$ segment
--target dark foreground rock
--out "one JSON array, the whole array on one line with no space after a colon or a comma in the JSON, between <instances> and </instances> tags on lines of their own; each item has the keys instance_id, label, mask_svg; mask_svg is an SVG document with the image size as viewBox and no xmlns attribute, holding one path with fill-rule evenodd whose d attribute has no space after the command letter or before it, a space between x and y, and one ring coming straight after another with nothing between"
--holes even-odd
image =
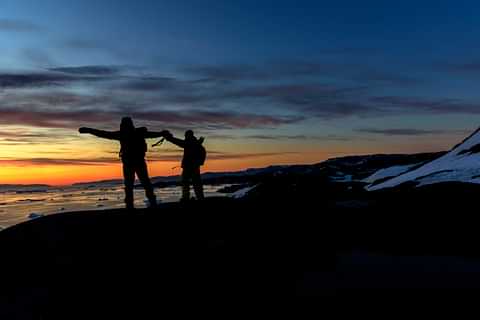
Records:
<instances>
[{"instance_id":1,"label":"dark foreground rock","mask_svg":"<svg viewBox=\"0 0 480 320\"><path fill-rule=\"evenodd\" d=\"M90 212L67 213L40 218L0 231L1 272L0 301L0 319L111 319L126 315L133 319L151 319L174 312L178 314L209 315L227 307L232 314L257 310L259 305L264 309L271 310L267 301L274 301L276 307L296 296L335 296L360 293L348 289L385 288L480 288L480 259L477 205L480 185L448 183L416 188L407 187L377 192L365 192L358 183L332 183L320 176L287 175L266 180L243 200L220 198L186 204L166 204L155 210L110 210Z\"/></svg>"},{"instance_id":2,"label":"dark foreground rock","mask_svg":"<svg viewBox=\"0 0 480 320\"><path fill-rule=\"evenodd\" d=\"M230 305L245 310L254 301L292 297L303 291L309 294L302 284L304 270L318 270L325 279L320 290L314 294L332 295L334 260L333 251L322 252L322 239L315 240L315 247L306 228L292 218L292 211L281 212L278 207L223 199L210 199L202 203L180 204L167 204L155 210L111 210L91 212L67 213L44 217L0 231L1 270L0 305L0 319L48 319L52 318L71 319L75 318L92 319L103 313L110 319L128 312L136 313L136 318L154 318L172 309L177 313L199 311L198 306L211 312L221 306ZM140 317L141 313L149 317Z\"/></svg>"}]
</instances>

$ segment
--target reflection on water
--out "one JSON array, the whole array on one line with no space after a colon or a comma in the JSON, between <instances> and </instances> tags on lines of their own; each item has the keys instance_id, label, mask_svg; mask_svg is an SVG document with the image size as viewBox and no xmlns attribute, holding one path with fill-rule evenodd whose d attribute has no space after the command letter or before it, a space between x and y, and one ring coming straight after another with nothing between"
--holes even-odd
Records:
<instances>
[{"instance_id":1,"label":"reflection on water","mask_svg":"<svg viewBox=\"0 0 480 320\"><path fill-rule=\"evenodd\" d=\"M70 187L63 189L53 189L42 192L23 193L11 192L0 193L0 231L4 228L27 220L31 217L35 217L39 216L71 211L98 210L102 209L123 208L124 206L123 200L124 196L123 187L117 187L90 189ZM158 200L165 202L179 201L181 195L181 187L170 187L155 190ZM135 207L142 208L146 207L145 200L145 195L143 189L135 189ZM205 196L218 196L223 195L216 192L225 185L219 185L217 186L205 186Z\"/></svg>"}]
</instances>

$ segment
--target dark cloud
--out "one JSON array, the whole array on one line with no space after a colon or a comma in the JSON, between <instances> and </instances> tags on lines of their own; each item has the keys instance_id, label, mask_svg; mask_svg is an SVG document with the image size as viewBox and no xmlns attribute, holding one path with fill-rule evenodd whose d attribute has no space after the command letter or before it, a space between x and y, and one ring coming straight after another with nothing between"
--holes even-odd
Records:
<instances>
[{"instance_id":1,"label":"dark cloud","mask_svg":"<svg viewBox=\"0 0 480 320\"><path fill-rule=\"evenodd\" d=\"M0 76L0 88L31 88L49 86L58 86L62 85L67 82L72 81L72 78L67 76L47 73L25 73L21 74L7 73L2 73Z\"/></svg>"},{"instance_id":2,"label":"dark cloud","mask_svg":"<svg viewBox=\"0 0 480 320\"><path fill-rule=\"evenodd\" d=\"M93 82L98 83L102 81L107 82L123 81L121 85L111 86L112 88L132 90L150 90L154 91L164 87L167 82L174 83L174 78L158 77L147 77L124 75L123 71L129 71L128 67L112 66L92 65L90 66L71 66L50 68L44 71L28 72L16 72L0 73L0 88L32 88L52 86L65 86L74 84L76 82L85 82L83 83ZM48 56L43 57L35 57L32 59L46 62L48 65ZM30 52L35 56L40 52Z\"/></svg>"},{"instance_id":3,"label":"dark cloud","mask_svg":"<svg viewBox=\"0 0 480 320\"><path fill-rule=\"evenodd\" d=\"M60 165L85 166L96 166L107 165L116 163L120 160L113 158L84 159L68 159L46 158L30 158L28 159L0 159L0 164L4 165L25 166L35 165L37 166Z\"/></svg>"},{"instance_id":4,"label":"dark cloud","mask_svg":"<svg viewBox=\"0 0 480 320\"><path fill-rule=\"evenodd\" d=\"M200 79L221 82L246 81L255 81L276 80L288 78L315 77L320 77L330 75L335 73L348 71L349 67L343 65L304 61L280 61L276 62L266 63L255 65L237 65L233 64L221 65L211 65L189 66L180 70L192 76L199 77Z\"/></svg>"},{"instance_id":5,"label":"dark cloud","mask_svg":"<svg viewBox=\"0 0 480 320\"><path fill-rule=\"evenodd\" d=\"M297 123L305 119L301 116L278 116L257 114L245 113L241 113L233 111L208 111L186 110L181 112L165 111L155 111L142 113L138 112L131 113L135 119L143 120L156 121L168 125L196 126L204 127L214 129L239 129L265 127L274 127L287 124Z\"/></svg>"},{"instance_id":6,"label":"dark cloud","mask_svg":"<svg viewBox=\"0 0 480 320\"><path fill-rule=\"evenodd\" d=\"M372 88L379 83L402 86L418 83L416 79L409 77L370 70L362 74L358 80L363 85L353 86L346 86L311 79L293 79L288 76L321 74L336 68L314 63L286 63L274 70L261 69L250 66L223 66L190 68L189 71L200 77L200 80L182 80L166 77L157 77L133 79L122 84L120 89L153 93L157 94L159 103L174 105L191 105L202 108L214 108L225 105L245 110L252 109L260 110L289 111L311 117L325 119L334 119L355 116L361 117L378 116L398 113L397 108L371 96ZM273 81L258 81L268 78ZM247 81L234 82L240 80Z\"/></svg>"},{"instance_id":7,"label":"dark cloud","mask_svg":"<svg viewBox=\"0 0 480 320\"><path fill-rule=\"evenodd\" d=\"M118 88L122 89L136 91L162 91L167 89L172 90L178 91L182 85L180 82L173 78L169 77L137 77L139 78L134 78L121 84ZM184 95L188 97L188 94Z\"/></svg>"},{"instance_id":8,"label":"dark cloud","mask_svg":"<svg viewBox=\"0 0 480 320\"><path fill-rule=\"evenodd\" d=\"M106 80L98 75L77 74L77 75L58 72L33 72L31 73L0 73L0 89L19 88L36 88L54 86L66 86L75 82L88 82L95 81Z\"/></svg>"},{"instance_id":9,"label":"dark cloud","mask_svg":"<svg viewBox=\"0 0 480 320\"><path fill-rule=\"evenodd\" d=\"M94 158L96 159L84 158L69 159L61 158L39 158L17 159L0 158L0 165L28 166L33 165L39 166L58 165L87 166L99 166L117 164L121 161L116 157L104 157L102 158ZM270 157L274 157L289 154L296 154L296 152L279 152L257 153L233 153L211 152L209 151L208 159L212 161L232 160L241 159L252 159ZM169 154L156 154L152 155L149 155L148 160L151 162L173 162L181 160L181 155Z\"/></svg>"},{"instance_id":10,"label":"dark cloud","mask_svg":"<svg viewBox=\"0 0 480 320\"><path fill-rule=\"evenodd\" d=\"M5 109L0 109L1 116L0 119L0 124L7 125L11 124L22 125L26 125L38 127L59 128L74 128L78 127L78 124L83 122L92 124L107 123L112 121L112 115L96 111L95 110L66 112L43 111L31 110Z\"/></svg>"},{"instance_id":11,"label":"dark cloud","mask_svg":"<svg viewBox=\"0 0 480 320\"><path fill-rule=\"evenodd\" d=\"M344 98L345 96L358 93L365 88L361 87L341 87L329 85L310 83L305 83L301 84L289 84L267 85L246 86L240 89L233 90L226 93L224 97L229 99L236 98L270 98L277 101L293 104L309 104L315 99L338 98Z\"/></svg>"},{"instance_id":12,"label":"dark cloud","mask_svg":"<svg viewBox=\"0 0 480 320\"><path fill-rule=\"evenodd\" d=\"M272 75L268 72L260 69L254 66L248 65L229 65L211 66L205 65L207 66L193 66L187 67L182 70L187 73L198 77L218 81L231 81L240 80L263 79L271 78Z\"/></svg>"},{"instance_id":13,"label":"dark cloud","mask_svg":"<svg viewBox=\"0 0 480 320\"><path fill-rule=\"evenodd\" d=\"M376 116L381 116L389 113L388 110L382 109L376 105L360 102L341 101L339 98L339 101L314 101L314 103L307 105L303 108L304 112L311 116L325 120L330 120L351 117L358 117L362 118Z\"/></svg>"},{"instance_id":14,"label":"dark cloud","mask_svg":"<svg viewBox=\"0 0 480 320\"><path fill-rule=\"evenodd\" d=\"M120 68L115 66L78 66L76 67L64 67L50 68L49 71L57 72L74 75L81 75L102 76L109 76L116 75L120 73Z\"/></svg>"},{"instance_id":15,"label":"dark cloud","mask_svg":"<svg viewBox=\"0 0 480 320\"><path fill-rule=\"evenodd\" d=\"M97 83L101 81L111 81L124 79L128 77L122 75L123 68L116 66L112 66L92 65L90 66L73 66L49 68L45 71L29 72L18 72L0 73L0 88L33 88L53 86L65 86L73 84L76 82L93 82ZM32 59L49 64L49 58L41 52L27 50L27 55L33 55Z\"/></svg>"},{"instance_id":16,"label":"dark cloud","mask_svg":"<svg viewBox=\"0 0 480 320\"><path fill-rule=\"evenodd\" d=\"M417 78L400 74L390 73L384 71L374 70L368 70L361 72L353 77L357 81L374 85L378 84L391 85L398 87L407 87L423 83L423 81Z\"/></svg>"},{"instance_id":17,"label":"dark cloud","mask_svg":"<svg viewBox=\"0 0 480 320\"><path fill-rule=\"evenodd\" d=\"M397 72L390 72L383 70L374 69L360 64L341 64L325 63L314 61L278 61L280 62L267 63L256 65L236 65L194 66L182 69L183 72L198 77L204 81L206 80L222 82L247 81L275 81L285 79L295 80L308 79L331 79L333 77L343 79L348 79L363 84L384 84L400 86L408 86L421 83L421 80L410 75L406 76Z\"/></svg>"},{"instance_id":18,"label":"dark cloud","mask_svg":"<svg viewBox=\"0 0 480 320\"><path fill-rule=\"evenodd\" d=\"M20 109L25 108L34 111L50 110L54 111L58 111L61 106L70 111L87 108L100 107L107 108L112 103L112 99L110 97L102 95L83 95L61 90L54 90L50 89L48 93L39 93L23 94L7 93L2 96L3 103L0 106Z\"/></svg>"},{"instance_id":19,"label":"dark cloud","mask_svg":"<svg viewBox=\"0 0 480 320\"><path fill-rule=\"evenodd\" d=\"M393 129L383 129L365 128L355 129L355 131L363 133L382 135L391 136L413 136L430 135L447 133L447 131L439 130L433 130L411 129L407 128Z\"/></svg>"},{"instance_id":20,"label":"dark cloud","mask_svg":"<svg viewBox=\"0 0 480 320\"><path fill-rule=\"evenodd\" d=\"M306 135L302 134L296 135L272 134L268 134L246 135L247 136L238 135L220 134L210 133L202 134L198 134L199 136L204 135L210 140L253 140L276 141L311 141L319 141L324 142L335 141L340 142L351 141L355 138L347 136L331 135ZM356 138L358 141L358 137L354 137Z\"/></svg>"},{"instance_id":21,"label":"dark cloud","mask_svg":"<svg viewBox=\"0 0 480 320\"><path fill-rule=\"evenodd\" d=\"M300 115L284 115L273 112L269 114L262 112L256 113L245 111L234 111L227 108L208 108L206 104L199 104L194 97L189 97L187 93L182 99L176 96L164 98L164 97L148 99L144 95L139 96L122 92L113 94L105 93L96 93L91 95L79 94L62 90L49 91L45 93L25 93L11 92L3 95L0 110L3 115L0 123L24 124L35 125L45 127L65 127L69 128L83 122L103 123L110 124L114 123L116 128L119 117L129 115L138 120L153 122L167 126L182 129L191 126L199 128L220 129L266 127L273 127L285 124L299 123L305 118ZM187 107L174 111L171 107L173 101L187 103ZM164 110L164 104L168 104L170 108ZM208 105L212 106L211 101Z\"/></svg>"},{"instance_id":22,"label":"dark cloud","mask_svg":"<svg viewBox=\"0 0 480 320\"><path fill-rule=\"evenodd\" d=\"M24 110L0 108L1 115L0 124L16 124L55 128L76 128L80 125L102 125L116 124L122 116L128 115L132 116L135 120L139 120L155 122L166 127L172 126L191 127L197 127L223 129L264 127L273 127L281 125L295 123L303 120L303 118L298 116L274 116L232 112L230 111L207 111L187 110L182 112L164 111L138 112L133 110L127 113L116 111L109 112L92 109L87 109L79 111L50 111L30 109L31 110Z\"/></svg>"},{"instance_id":23,"label":"dark cloud","mask_svg":"<svg viewBox=\"0 0 480 320\"><path fill-rule=\"evenodd\" d=\"M378 105L384 110L397 113L406 113L413 112L431 114L480 114L480 104L469 103L458 99L436 99L418 98L395 96L383 96L381 97L374 97L370 98L370 102Z\"/></svg>"},{"instance_id":24,"label":"dark cloud","mask_svg":"<svg viewBox=\"0 0 480 320\"><path fill-rule=\"evenodd\" d=\"M307 84L289 85L250 86L240 89L223 93L222 99L230 102L235 101L240 105L249 105L274 107L278 110L286 110L313 117L326 119L339 118L350 116L357 116L370 115L374 113L378 113L376 106L372 104L368 105L361 102L367 91L366 87L339 87L331 85L312 84L306 83Z\"/></svg>"},{"instance_id":25,"label":"dark cloud","mask_svg":"<svg viewBox=\"0 0 480 320\"><path fill-rule=\"evenodd\" d=\"M410 113L423 114L446 114L451 113L480 114L480 106L453 99L426 99L397 96L375 96L372 88L368 84L360 86L339 84L333 81L327 82L311 79L281 78L277 81L257 81L270 73L263 67L234 66L226 67L199 67L193 71L204 77L214 77L218 79L244 79L249 81L237 83L229 81L200 81L186 77L153 75L145 76L138 73L128 73L128 68L113 66L92 65L88 66L67 66L52 68L42 72L18 73L0 73L0 89L5 89L0 98L1 124L25 124L43 127L74 128L79 125L95 124L107 128L117 128L119 119L126 114L138 120L169 128L182 129L190 127L207 130L224 129L269 128L298 123L308 119L318 119L329 120L350 117L375 117ZM284 70L269 70L280 75L319 73L330 68L316 63L283 63ZM370 81L408 82L412 79L376 73L371 73L363 76Z\"/></svg>"},{"instance_id":26,"label":"dark cloud","mask_svg":"<svg viewBox=\"0 0 480 320\"><path fill-rule=\"evenodd\" d=\"M325 136L305 135L249 135L251 136L238 137L242 139L267 140L278 140L282 141L287 140L309 140L330 141L349 141L353 138L344 136L330 135Z\"/></svg>"},{"instance_id":27,"label":"dark cloud","mask_svg":"<svg viewBox=\"0 0 480 320\"><path fill-rule=\"evenodd\" d=\"M4 19L0 19L0 33L1 31L12 32L32 32L41 30L41 27L33 23L26 21L20 20Z\"/></svg>"}]
</instances>

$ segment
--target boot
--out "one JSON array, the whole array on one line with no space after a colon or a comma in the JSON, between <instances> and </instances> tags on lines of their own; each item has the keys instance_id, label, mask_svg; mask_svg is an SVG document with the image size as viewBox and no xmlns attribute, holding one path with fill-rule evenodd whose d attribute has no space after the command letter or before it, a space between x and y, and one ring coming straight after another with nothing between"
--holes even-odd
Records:
<instances>
[{"instance_id":1,"label":"boot","mask_svg":"<svg viewBox=\"0 0 480 320\"><path fill-rule=\"evenodd\" d=\"M134 210L135 208L133 202L125 202L126 204L126 209L129 210Z\"/></svg>"},{"instance_id":2,"label":"boot","mask_svg":"<svg viewBox=\"0 0 480 320\"><path fill-rule=\"evenodd\" d=\"M180 202L186 202L190 201L190 187L188 183L184 183L182 187L182 199L181 197Z\"/></svg>"}]
</instances>

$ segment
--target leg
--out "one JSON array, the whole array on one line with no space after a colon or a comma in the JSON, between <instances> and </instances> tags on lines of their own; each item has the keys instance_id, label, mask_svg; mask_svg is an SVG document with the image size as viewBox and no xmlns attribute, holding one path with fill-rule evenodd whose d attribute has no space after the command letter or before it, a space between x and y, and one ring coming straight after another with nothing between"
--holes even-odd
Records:
<instances>
[{"instance_id":1,"label":"leg","mask_svg":"<svg viewBox=\"0 0 480 320\"><path fill-rule=\"evenodd\" d=\"M201 179L200 167L198 167L194 169L192 173L192 181L195 193L196 199L198 200L202 200L204 199L203 186Z\"/></svg>"},{"instance_id":2,"label":"leg","mask_svg":"<svg viewBox=\"0 0 480 320\"><path fill-rule=\"evenodd\" d=\"M190 200L190 180L191 174L189 169L184 168L182 172L182 196L181 201L186 201Z\"/></svg>"},{"instance_id":3,"label":"leg","mask_svg":"<svg viewBox=\"0 0 480 320\"><path fill-rule=\"evenodd\" d=\"M156 207L157 203L155 194L154 193L153 187L149 178L147 165L145 161L143 161L136 165L135 171L141 183L145 190L146 196L148 198L151 207Z\"/></svg>"},{"instance_id":4,"label":"leg","mask_svg":"<svg viewBox=\"0 0 480 320\"><path fill-rule=\"evenodd\" d=\"M134 189L135 174L135 170L133 166L129 164L123 163L124 187L125 185L125 200L126 208L129 209L133 209L134 207L134 197L133 193Z\"/></svg>"}]
</instances>

